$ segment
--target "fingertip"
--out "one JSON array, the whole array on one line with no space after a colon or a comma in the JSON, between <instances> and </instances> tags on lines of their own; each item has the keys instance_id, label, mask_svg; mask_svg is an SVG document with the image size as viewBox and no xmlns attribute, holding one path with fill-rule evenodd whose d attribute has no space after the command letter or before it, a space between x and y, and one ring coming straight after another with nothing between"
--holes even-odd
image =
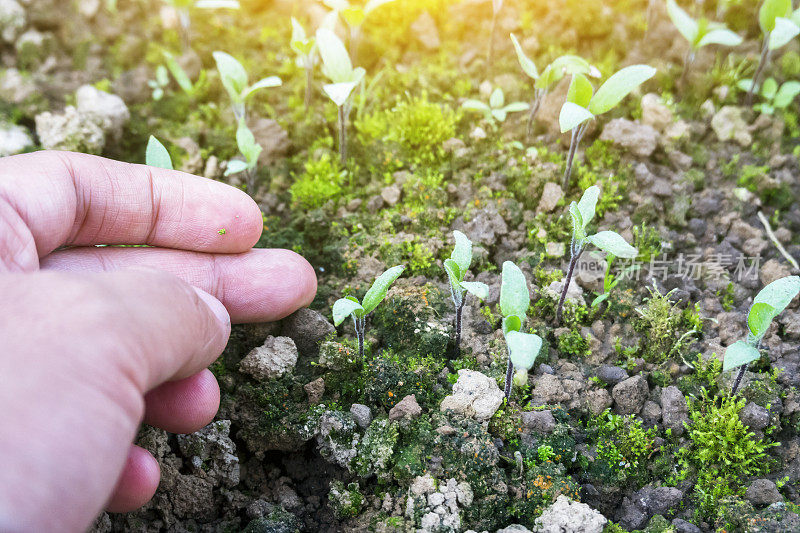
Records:
<instances>
[{"instance_id":1,"label":"fingertip","mask_svg":"<svg viewBox=\"0 0 800 533\"><path fill-rule=\"evenodd\" d=\"M153 496L157 490L160 479L160 468L156 459L146 450L138 446L132 445L129 451L127 459L116 485L113 494L106 507L107 511L115 513L128 512L136 509L146 504Z\"/></svg>"},{"instance_id":2,"label":"fingertip","mask_svg":"<svg viewBox=\"0 0 800 533\"><path fill-rule=\"evenodd\" d=\"M316 273L312 265L302 256L292 251L285 250L288 256L287 259L293 266L292 270L297 273L298 278L297 285L298 290L297 297L297 308L306 307L312 302L316 295L318 286Z\"/></svg>"},{"instance_id":3,"label":"fingertip","mask_svg":"<svg viewBox=\"0 0 800 533\"><path fill-rule=\"evenodd\" d=\"M199 430L212 422L219 408L220 402L220 389L217 381L211 370L205 369L193 376L180 380L165 383L151 391L145 395L145 422L150 425L161 428L172 433L189 433Z\"/></svg>"}]
</instances>

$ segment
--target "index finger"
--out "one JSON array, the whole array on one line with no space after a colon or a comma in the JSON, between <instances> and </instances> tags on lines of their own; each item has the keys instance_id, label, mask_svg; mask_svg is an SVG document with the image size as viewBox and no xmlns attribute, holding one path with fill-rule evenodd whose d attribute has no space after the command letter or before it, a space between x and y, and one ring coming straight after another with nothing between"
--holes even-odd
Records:
<instances>
[{"instance_id":1,"label":"index finger","mask_svg":"<svg viewBox=\"0 0 800 533\"><path fill-rule=\"evenodd\" d=\"M80 153L45 151L0 159L0 204L5 203L21 220L32 237L39 258L64 245L123 244L139 244L215 253L237 253L247 251L258 241L263 227L260 209L252 199L240 190L222 183L176 171L126 163ZM10 217L0 217L0 230L18 232L21 228L3 228Z\"/></svg>"}]
</instances>

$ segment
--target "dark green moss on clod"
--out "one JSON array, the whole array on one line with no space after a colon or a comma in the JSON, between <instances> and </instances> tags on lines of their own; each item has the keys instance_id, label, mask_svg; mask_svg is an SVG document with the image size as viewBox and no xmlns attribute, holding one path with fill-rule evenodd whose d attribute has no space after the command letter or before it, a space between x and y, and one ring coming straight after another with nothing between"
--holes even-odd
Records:
<instances>
[{"instance_id":1,"label":"dark green moss on clod","mask_svg":"<svg viewBox=\"0 0 800 533\"><path fill-rule=\"evenodd\" d=\"M352 518L358 515L363 507L365 500L364 496L360 491L358 482L349 483L346 487L342 481L335 480L331 482L330 489L328 496L328 503L336 517L340 519Z\"/></svg>"},{"instance_id":2,"label":"dark green moss on clod","mask_svg":"<svg viewBox=\"0 0 800 533\"><path fill-rule=\"evenodd\" d=\"M421 287L398 285L391 288L385 301L374 311L372 321L373 327L381 332L383 345L398 353L409 353L421 356L431 356L444 362L451 333L440 318L447 312L445 302L440 291L429 285Z\"/></svg>"}]
</instances>

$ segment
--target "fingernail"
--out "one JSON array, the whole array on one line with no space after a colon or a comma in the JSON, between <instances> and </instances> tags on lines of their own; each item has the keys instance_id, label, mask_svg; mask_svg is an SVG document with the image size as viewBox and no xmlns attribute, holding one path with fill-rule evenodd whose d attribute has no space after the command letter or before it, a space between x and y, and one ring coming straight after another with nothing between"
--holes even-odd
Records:
<instances>
[{"instance_id":1,"label":"fingernail","mask_svg":"<svg viewBox=\"0 0 800 533\"><path fill-rule=\"evenodd\" d=\"M193 287L198 295L206 304L218 320L223 329L228 330L230 329L230 316L223 304L215 297L199 288Z\"/></svg>"}]
</instances>

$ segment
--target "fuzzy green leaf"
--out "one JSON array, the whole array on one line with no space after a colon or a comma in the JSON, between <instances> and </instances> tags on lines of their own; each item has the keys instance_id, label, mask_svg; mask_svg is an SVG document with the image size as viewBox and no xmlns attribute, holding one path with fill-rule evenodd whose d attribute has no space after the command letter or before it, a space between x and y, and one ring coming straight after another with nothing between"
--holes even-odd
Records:
<instances>
[{"instance_id":1,"label":"fuzzy green leaf","mask_svg":"<svg viewBox=\"0 0 800 533\"><path fill-rule=\"evenodd\" d=\"M509 358L514 368L518 370L528 370L533 367L536 359L541 350L543 341L538 335L514 331L510 331L506 336L506 341L509 353Z\"/></svg>"},{"instance_id":2,"label":"fuzzy green leaf","mask_svg":"<svg viewBox=\"0 0 800 533\"><path fill-rule=\"evenodd\" d=\"M481 300L485 300L488 296L489 292L489 286L481 282L470 282L462 281L460 284L461 286L476 297Z\"/></svg>"},{"instance_id":3,"label":"fuzzy green leaf","mask_svg":"<svg viewBox=\"0 0 800 533\"><path fill-rule=\"evenodd\" d=\"M248 76L246 71L239 61L232 56L224 52L216 51L213 54L220 76L223 85L233 101L238 102L242 100L242 94L247 86Z\"/></svg>"},{"instance_id":4,"label":"fuzzy green leaf","mask_svg":"<svg viewBox=\"0 0 800 533\"><path fill-rule=\"evenodd\" d=\"M708 45L714 44L733 47L741 44L743 40L742 37L726 28L720 28L718 29L714 29L705 34L699 41L697 47L698 48Z\"/></svg>"},{"instance_id":5,"label":"fuzzy green leaf","mask_svg":"<svg viewBox=\"0 0 800 533\"><path fill-rule=\"evenodd\" d=\"M465 109L479 111L483 113L486 113L490 111L490 107L486 104L478 100L472 99L467 99L462 103L461 107Z\"/></svg>"},{"instance_id":6,"label":"fuzzy green leaf","mask_svg":"<svg viewBox=\"0 0 800 533\"><path fill-rule=\"evenodd\" d=\"M655 75L656 69L647 65L633 65L624 68L614 74L603 83L592 98L589 104L588 109L592 114L597 115L607 112L619 104L622 99L643 83Z\"/></svg>"},{"instance_id":7,"label":"fuzzy green leaf","mask_svg":"<svg viewBox=\"0 0 800 533\"><path fill-rule=\"evenodd\" d=\"M348 298L341 298L335 302L332 309L334 325L338 326L349 316L356 314L356 316L366 314L363 307L358 302Z\"/></svg>"},{"instance_id":8,"label":"fuzzy green leaf","mask_svg":"<svg viewBox=\"0 0 800 533\"><path fill-rule=\"evenodd\" d=\"M593 94L593 88L591 82L582 74L575 74L572 78L567 95L567 101L574 103L584 108L588 106Z\"/></svg>"},{"instance_id":9,"label":"fuzzy green leaf","mask_svg":"<svg viewBox=\"0 0 800 533\"><path fill-rule=\"evenodd\" d=\"M246 88L242 95L243 98L246 98L255 92L261 89L281 86L282 82L280 78L276 76L269 76L258 81L252 85Z\"/></svg>"},{"instance_id":10,"label":"fuzzy green leaf","mask_svg":"<svg viewBox=\"0 0 800 533\"><path fill-rule=\"evenodd\" d=\"M190 93L193 91L194 87L193 83L186 72L180 65L174 55L164 50L164 55L167 67L181 89L186 93Z\"/></svg>"},{"instance_id":11,"label":"fuzzy green leaf","mask_svg":"<svg viewBox=\"0 0 800 533\"><path fill-rule=\"evenodd\" d=\"M765 80L761 88L760 92L763 97L768 100L772 100L775 96L778 90L778 85L774 78L769 77Z\"/></svg>"},{"instance_id":12,"label":"fuzzy green leaf","mask_svg":"<svg viewBox=\"0 0 800 533\"><path fill-rule=\"evenodd\" d=\"M539 78L539 74L535 64L524 52L513 32L510 36L516 52L519 64L526 75L535 80Z\"/></svg>"},{"instance_id":13,"label":"fuzzy green leaf","mask_svg":"<svg viewBox=\"0 0 800 533\"><path fill-rule=\"evenodd\" d=\"M457 230L453 232L455 242L455 246L450 257L458 266L461 274L465 274L472 262L472 242L467 238L465 234ZM464 279L462 275L459 279L460 280Z\"/></svg>"},{"instance_id":14,"label":"fuzzy green leaf","mask_svg":"<svg viewBox=\"0 0 800 533\"><path fill-rule=\"evenodd\" d=\"M504 94L501 88L497 87L493 91L490 96L489 102L489 106L494 109L498 109L502 107L505 103L505 99Z\"/></svg>"},{"instance_id":15,"label":"fuzzy green leaf","mask_svg":"<svg viewBox=\"0 0 800 533\"><path fill-rule=\"evenodd\" d=\"M463 278L459 265L452 259L449 258L445 260L443 265L446 272L451 285L454 291L460 292L462 288L461 285L461 281Z\"/></svg>"},{"instance_id":16,"label":"fuzzy green leaf","mask_svg":"<svg viewBox=\"0 0 800 533\"><path fill-rule=\"evenodd\" d=\"M772 32L776 25L776 18L790 16L792 7L791 0L764 0L759 10L759 24L762 31L765 34Z\"/></svg>"},{"instance_id":17,"label":"fuzzy green leaf","mask_svg":"<svg viewBox=\"0 0 800 533\"><path fill-rule=\"evenodd\" d=\"M504 122L507 117L507 112L503 109L492 109L491 114L492 117L501 123Z\"/></svg>"},{"instance_id":18,"label":"fuzzy green leaf","mask_svg":"<svg viewBox=\"0 0 800 533\"><path fill-rule=\"evenodd\" d=\"M227 176L233 175L244 171L251 167L249 165L247 162L240 159L233 159L228 161L226 169L224 175Z\"/></svg>"},{"instance_id":19,"label":"fuzzy green leaf","mask_svg":"<svg viewBox=\"0 0 800 533\"><path fill-rule=\"evenodd\" d=\"M254 167L262 150L262 148L256 141L252 132L242 119L239 124L236 134L237 145L241 153L246 159L249 166Z\"/></svg>"},{"instance_id":20,"label":"fuzzy green leaf","mask_svg":"<svg viewBox=\"0 0 800 533\"><path fill-rule=\"evenodd\" d=\"M319 50L323 63L323 74L327 77L335 84L346 82L352 82L353 67L348 53L343 43L333 31L327 28L320 28L316 34L317 42Z\"/></svg>"},{"instance_id":21,"label":"fuzzy green leaf","mask_svg":"<svg viewBox=\"0 0 800 533\"><path fill-rule=\"evenodd\" d=\"M585 225L577 203L574 201L570 203L569 210L572 219L573 231L573 238L578 241L585 239Z\"/></svg>"},{"instance_id":22,"label":"fuzzy green leaf","mask_svg":"<svg viewBox=\"0 0 800 533\"><path fill-rule=\"evenodd\" d=\"M573 55L564 55L555 59L551 64L552 68L562 76L571 75L582 74L593 77L599 77L600 73L597 68L593 67L589 62L579 56Z\"/></svg>"},{"instance_id":23,"label":"fuzzy green leaf","mask_svg":"<svg viewBox=\"0 0 800 533\"><path fill-rule=\"evenodd\" d=\"M768 48L771 50L776 50L786 45L800 33L800 29L792 20L781 17L777 17L774 22L774 27L769 35Z\"/></svg>"},{"instance_id":24,"label":"fuzzy green leaf","mask_svg":"<svg viewBox=\"0 0 800 533\"><path fill-rule=\"evenodd\" d=\"M385 297L391 284L403 273L405 266L399 265L389 269L379 276L365 295L362 302L365 314L369 313L377 307L377 306Z\"/></svg>"},{"instance_id":25,"label":"fuzzy green leaf","mask_svg":"<svg viewBox=\"0 0 800 533\"><path fill-rule=\"evenodd\" d=\"M748 328L753 337L760 340L766 333L773 319L777 314L774 307L766 303L760 302L752 305L749 311L747 319L748 324Z\"/></svg>"},{"instance_id":26,"label":"fuzzy green leaf","mask_svg":"<svg viewBox=\"0 0 800 533\"><path fill-rule=\"evenodd\" d=\"M503 316L517 315L522 317L526 316L528 308L530 304L530 295L524 275L517 265L509 261L503 263L501 280L500 303L501 312Z\"/></svg>"},{"instance_id":27,"label":"fuzzy green leaf","mask_svg":"<svg viewBox=\"0 0 800 533\"><path fill-rule=\"evenodd\" d=\"M149 166L171 170L173 170L173 166L170 155L167 150L160 141L151 135L149 138L146 150L146 164Z\"/></svg>"},{"instance_id":28,"label":"fuzzy green leaf","mask_svg":"<svg viewBox=\"0 0 800 533\"><path fill-rule=\"evenodd\" d=\"M800 82L796 81L788 81L781 86L776 95L773 103L776 108L782 109L787 107L800 93Z\"/></svg>"},{"instance_id":29,"label":"fuzzy green leaf","mask_svg":"<svg viewBox=\"0 0 800 533\"><path fill-rule=\"evenodd\" d=\"M505 336L512 331L519 331L522 327L524 320L525 316L510 315L503 318L502 323L502 329Z\"/></svg>"},{"instance_id":30,"label":"fuzzy green leaf","mask_svg":"<svg viewBox=\"0 0 800 533\"><path fill-rule=\"evenodd\" d=\"M698 23L688 15L688 13L678 6L674 0L667 0L666 5L667 14L682 36L691 44L696 41L698 34Z\"/></svg>"},{"instance_id":31,"label":"fuzzy green leaf","mask_svg":"<svg viewBox=\"0 0 800 533\"><path fill-rule=\"evenodd\" d=\"M727 371L759 359L760 355L759 351L753 346L744 341L738 341L727 347L724 358L723 371Z\"/></svg>"},{"instance_id":32,"label":"fuzzy green leaf","mask_svg":"<svg viewBox=\"0 0 800 533\"><path fill-rule=\"evenodd\" d=\"M570 131L581 124L594 117L594 116L589 110L574 103L567 101L562 106L559 116L559 123L562 134L563 133Z\"/></svg>"},{"instance_id":33,"label":"fuzzy green leaf","mask_svg":"<svg viewBox=\"0 0 800 533\"><path fill-rule=\"evenodd\" d=\"M602 231L588 237L586 239L600 249L621 258L635 258L638 254L638 250L626 242L622 236L615 232L611 231Z\"/></svg>"},{"instance_id":34,"label":"fuzzy green leaf","mask_svg":"<svg viewBox=\"0 0 800 533\"><path fill-rule=\"evenodd\" d=\"M796 276L788 276L774 281L762 289L754 298L754 304L759 303L765 303L770 305L775 308L775 317L782 312L800 292L800 277Z\"/></svg>"},{"instance_id":35,"label":"fuzzy green leaf","mask_svg":"<svg viewBox=\"0 0 800 533\"><path fill-rule=\"evenodd\" d=\"M341 107L345 104L357 85L357 83L351 82L343 82L339 83L327 84L322 87L324 91L337 107Z\"/></svg>"},{"instance_id":36,"label":"fuzzy green leaf","mask_svg":"<svg viewBox=\"0 0 800 533\"><path fill-rule=\"evenodd\" d=\"M502 108L501 111L508 113L525 111L529 109L529 104L525 102L512 102Z\"/></svg>"},{"instance_id":37,"label":"fuzzy green leaf","mask_svg":"<svg viewBox=\"0 0 800 533\"><path fill-rule=\"evenodd\" d=\"M580 213L582 228L585 229L594 217L597 203L599 198L600 189L597 185L593 185L586 189L577 204L577 208Z\"/></svg>"}]
</instances>

